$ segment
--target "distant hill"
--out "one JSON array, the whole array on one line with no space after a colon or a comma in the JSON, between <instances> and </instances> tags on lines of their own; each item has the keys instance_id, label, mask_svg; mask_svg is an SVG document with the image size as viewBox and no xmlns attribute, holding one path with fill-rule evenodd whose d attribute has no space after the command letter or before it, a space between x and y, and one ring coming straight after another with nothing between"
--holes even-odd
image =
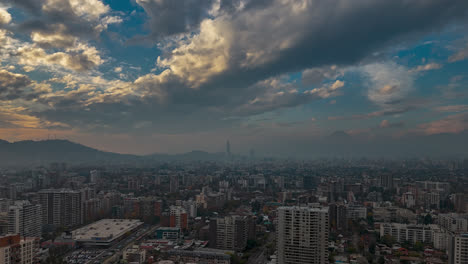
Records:
<instances>
[{"instance_id":1,"label":"distant hill","mask_svg":"<svg viewBox=\"0 0 468 264\"><path fill-rule=\"evenodd\" d=\"M412 158L416 157L451 158L468 158L468 130L458 134L439 134L422 136L417 134L410 134L400 138L379 136L375 137L362 137L351 135L342 131L338 131L322 138L315 138L311 137L310 141L298 141L292 140L270 144L277 148L263 150L266 156L286 157L305 159L341 157L348 158L364 157L373 158ZM211 153L198 150L180 154L153 154L144 156L112 153L99 150L66 140L21 141L12 143L0 139L0 166L12 166L47 165L54 162L65 162L69 164L82 164L103 165L108 164L151 165L155 162L174 161L227 161L226 153ZM233 156L232 159L241 160L246 158L241 156Z\"/></svg>"},{"instance_id":2,"label":"distant hill","mask_svg":"<svg viewBox=\"0 0 468 264\"><path fill-rule=\"evenodd\" d=\"M20 141L12 143L0 139L0 166L37 165L44 165L56 162L65 162L69 164L104 164L127 163L143 163L159 161L206 161L210 160L217 161L221 160L225 158L224 153L212 153L201 151L192 151L187 153L170 155L171 154L153 154L144 156L114 153L102 151L76 143L66 140Z\"/></svg>"},{"instance_id":3,"label":"distant hill","mask_svg":"<svg viewBox=\"0 0 468 264\"><path fill-rule=\"evenodd\" d=\"M21 141L10 143L0 139L0 165L22 165L45 164L55 162L78 163L118 162L121 161L125 161L138 160L138 156L130 155L125 155L101 151L76 143L65 140Z\"/></svg>"}]
</instances>

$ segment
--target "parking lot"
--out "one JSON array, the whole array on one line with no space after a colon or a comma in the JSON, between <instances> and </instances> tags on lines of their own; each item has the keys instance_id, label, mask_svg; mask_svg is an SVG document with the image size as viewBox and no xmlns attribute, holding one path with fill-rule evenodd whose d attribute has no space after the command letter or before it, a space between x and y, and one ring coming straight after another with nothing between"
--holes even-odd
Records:
<instances>
[{"instance_id":1,"label":"parking lot","mask_svg":"<svg viewBox=\"0 0 468 264\"><path fill-rule=\"evenodd\" d=\"M80 249L75 251L68 255L65 259L66 263L77 264L93 263L91 261L97 257L95 256L97 256L105 251L104 249Z\"/></svg>"},{"instance_id":2,"label":"parking lot","mask_svg":"<svg viewBox=\"0 0 468 264\"><path fill-rule=\"evenodd\" d=\"M119 241L114 244L109 248L105 249L100 249L86 248L78 249L68 254L65 258L66 263L77 264L99 264L105 262L103 261L115 254L121 254L121 251L128 245L135 241L140 239L151 230L150 226L144 226L133 233L127 237ZM155 230L156 226L152 228Z\"/></svg>"}]
</instances>

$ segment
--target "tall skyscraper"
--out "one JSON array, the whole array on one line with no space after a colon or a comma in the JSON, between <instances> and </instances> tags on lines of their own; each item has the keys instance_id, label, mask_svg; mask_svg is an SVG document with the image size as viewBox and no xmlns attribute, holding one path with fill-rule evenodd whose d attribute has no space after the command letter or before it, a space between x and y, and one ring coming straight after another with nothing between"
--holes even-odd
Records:
<instances>
[{"instance_id":1,"label":"tall skyscraper","mask_svg":"<svg viewBox=\"0 0 468 264\"><path fill-rule=\"evenodd\" d=\"M34 205L27 201L16 201L13 205L9 207L8 216L8 232L11 234L19 234L25 237L41 237L42 220L41 216L42 214L41 205Z\"/></svg>"},{"instance_id":2,"label":"tall skyscraper","mask_svg":"<svg viewBox=\"0 0 468 264\"><path fill-rule=\"evenodd\" d=\"M42 212L43 224L57 227L61 226L68 227L75 226L83 223L82 214L82 205L81 194L80 192L66 189L46 189L38 192L39 196L39 201L42 207Z\"/></svg>"},{"instance_id":3,"label":"tall skyscraper","mask_svg":"<svg viewBox=\"0 0 468 264\"><path fill-rule=\"evenodd\" d=\"M278 254L278 263L287 264L323 264L328 262L328 249L329 215L327 207L316 208L308 207L299 207L278 207L278 214L277 246Z\"/></svg>"},{"instance_id":4,"label":"tall skyscraper","mask_svg":"<svg viewBox=\"0 0 468 264\"><path fill-rule=\"evenodd\" d=\"M100 174L101 173L97 170L91 170L90 173L90 178L89 182L91 183L95 183L99 180Z\"/></svg>"},{"instance_id":5,"label":"tall skyscraper","mask_svg":"<svg viewBox=\"0 0 468 264\"><path fill-rule=\"evenodd\" d=\"M227 140L226 145L226 153L229 157L231 154L231 149L229 140Z\"/></svg>"},{"instance_id":6,"label":"tall skyscraper","mask_svg":"<svg viewBox=\"0 0 468 264\"><path fill-rule=\"evenodd\" d=\"M390 174L384 174L380 176L380 186L385 188L386 189L393 189L393 176Z\"/></svg>"},{"instance_id":7,"label":"tall skyscraper","mask_svg":"<svg viewBox=\"0 0 468 264\"><path fill-rule=\"evenodd\" d=\"M179 190L179 177L176 175L174 175L170 177L170 191L171 193L178 192Z\"/></svg>"}]
</instances>

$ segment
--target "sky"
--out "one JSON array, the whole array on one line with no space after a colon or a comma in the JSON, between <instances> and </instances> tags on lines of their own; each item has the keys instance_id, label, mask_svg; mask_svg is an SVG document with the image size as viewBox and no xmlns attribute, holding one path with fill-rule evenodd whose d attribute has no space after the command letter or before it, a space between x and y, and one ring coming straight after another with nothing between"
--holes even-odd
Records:
<instances>
[{"instance_id":1,"label":"sky","mask_svg":"<svg viewBox=\"0 0 468 264\"><path fill-rule=\"evenodd\" d=\"M138 154L159 153L179 153L192 150L223 151L228 139L233 153L248 153L250 149L263 154L306 154L321 142L336 143L343 140L368 144L376 144L420 141L422 145L432 144L437 135L442 134L468 142L468 0L155 0L0 0L0 138L10 141L53 138L66 139L107 151Z\"/></svg>"}]
</instances>

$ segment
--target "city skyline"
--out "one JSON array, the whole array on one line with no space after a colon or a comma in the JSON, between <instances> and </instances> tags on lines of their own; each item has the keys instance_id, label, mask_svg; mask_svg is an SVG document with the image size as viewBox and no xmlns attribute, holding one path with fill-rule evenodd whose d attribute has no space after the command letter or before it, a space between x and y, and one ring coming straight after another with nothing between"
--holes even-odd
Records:
<instances>
[{"instance_id":1,"label":"city skyline","mask_svg":"<svg viewBox=\"0 0 468 264\"><path fill-rule=\"evenodd\" d=\"M455 138L459 142L468 141L468 122L467 83L468 55L467 20L468 2L464 0L397 1L341 0L195 0L191 1L155 0L35 0L5 0L0 5L0 139L11 141L54 138L66 139L105 151L135 154L166 153L181 153L197 150L224 153L226 138L234 145L233 152L247 154L253 148L260 155L311 155L318 149L334 149L337 133L349 143L349 148L362 145L365 150L377 144L382 150L400 144L402 154L417 148L416 154L422 156L428 152L420 146L427 145L446 153L459 144L448 142L438 135ZM374 150L368 150L368 156L378 156ZM347 151L337 147L336 153Z\"/></svg>"}]
</instances>

